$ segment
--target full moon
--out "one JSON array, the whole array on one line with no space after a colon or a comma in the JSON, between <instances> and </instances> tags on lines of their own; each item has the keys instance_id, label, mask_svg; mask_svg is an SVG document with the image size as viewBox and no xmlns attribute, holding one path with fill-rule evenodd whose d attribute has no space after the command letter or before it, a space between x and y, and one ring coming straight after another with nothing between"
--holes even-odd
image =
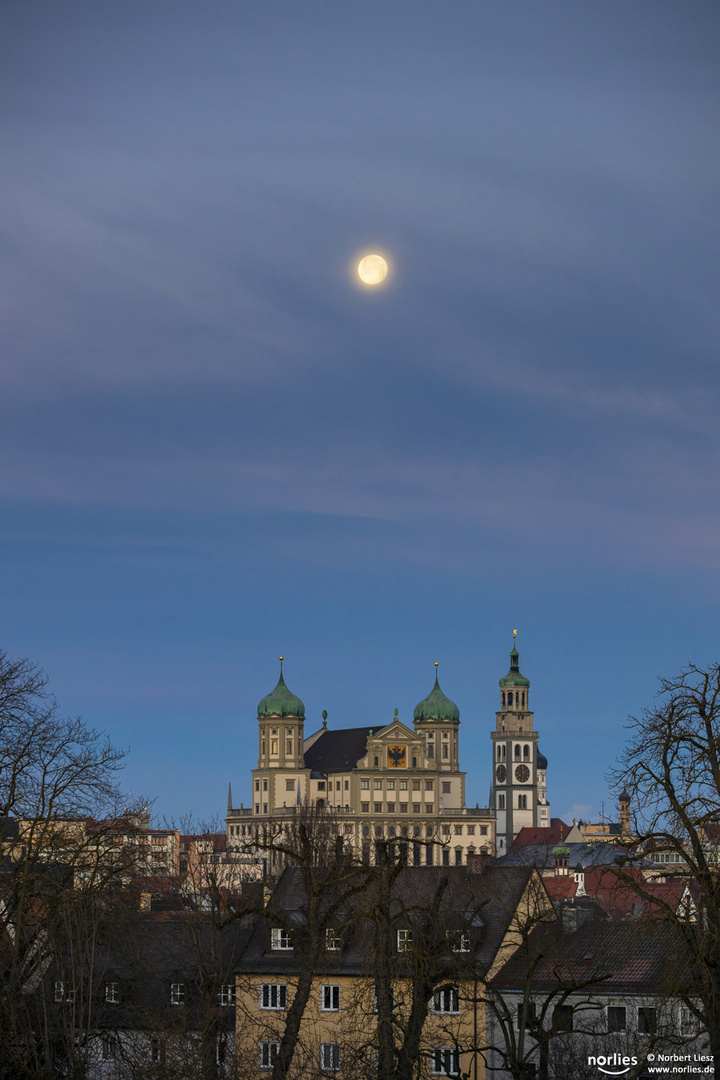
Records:
<instances>
[{"instance_id":1,"label":"full moon","mask_svg":"<svg viewBox=\"0 0 720 1080\"><path fill-rule=\"evenodd\" d=\"M367 285L379 285L384 281L388 273L388 265L385 259L381 256L377 254L369 254L361 259L357 268L357 272L360 279Z\"/></svg>"}]
</instances>

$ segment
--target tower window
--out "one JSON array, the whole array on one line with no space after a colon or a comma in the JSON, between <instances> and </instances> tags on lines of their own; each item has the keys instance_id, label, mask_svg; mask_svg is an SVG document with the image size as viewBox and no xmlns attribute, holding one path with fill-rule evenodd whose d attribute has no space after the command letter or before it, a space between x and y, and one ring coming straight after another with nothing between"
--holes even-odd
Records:
<instances>
[{"instance_id":1,"label":"tower window","mask_svg":"<svg viewBox=\"0 0 720 1080\"><path fill-rule=\"evenodd\" d=\"M526 700L526 692L522 692L522 707L525 708Z\"/></svg>"},{"instance_id":2,"label":"tower window","mask_svg":"<svg viewBox=\"0 0 720 1080\"><path fill-rule=\"evenodd\" d=\"M498 794L498 810L505 810L505 798L504 794Z\"/></svg>"},{"instance_id":3,"label":"tower window","mask_svg":"<svg viewBox=\"0 0 720 1080\"><path fill-rule=\"evenodd\" d=\"M506 693L502 692L502 706L504 709L506 703L505 694Z\"/></svg>"},{"instance_id":4,"label":"tower window","mask_svg":"<svg viewBox=\"0 0 720 1080\"><path fill-rule=\"evenodd\" d=\"M523 759L525 760L529 760L529 747L526 743L523 747Z\"/></svg>"},{"instance_id":5,"label":"tower window","mask_svg":"<svg viewBox=\"0 0 720 1080\"><path fill-rule=\"evenodd\" d=\"M513 702L513 695L511 691L509 691L507 697L507 701L509 706L512 706Z\"/></svg>"},{"instance_id":6,"label":"tower window","mask_svg":"<svg viewBox=\"0 0 720 1080\"><path fill-rule=\"evenodd\" d=\"M502 750L502 759L506 761L506 747L503 743Z\"/></svg>"},{"instance_id":7,"label":"tower window","mask_svg":"<svg viewBox=\"0 0 720 1080\"><path fill-rule=\"evenodd\" d=\"M514 756L517 761L521 758L521 749L519 744L516 744L514 748Z\"/></svg>"}]
</instances>

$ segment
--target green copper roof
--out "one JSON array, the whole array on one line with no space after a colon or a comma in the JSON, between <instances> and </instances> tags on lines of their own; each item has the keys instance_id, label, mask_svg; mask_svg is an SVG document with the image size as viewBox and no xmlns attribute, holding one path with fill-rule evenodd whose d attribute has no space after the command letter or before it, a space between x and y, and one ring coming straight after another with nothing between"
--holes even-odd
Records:
<instances>
[{"instance_id":1,"label":"green copper roof","mask_svg":"<svg viewBox=\"0 0 720 1080\"><path fill-rule=\"evenodd\" d=\"M511 662L510 670L506 676L498 681L501 688L518 686L525 687L531 686L529 680L522 675L519 670L519 654L515 646L510 654Z\"/></svg>"},{"instance_id":2,"label":"green copper roof","mask_svg":"<svg viewBox=\"0 0 720 1080\"><path fill-rule=\"evenodd\" d=\"M274 690L260 701L258 707L258 717L266 717L274 715L281 716L291 715L305 717L305 706L301 699L293 694L285 684L282 671L282 660L279 680Z\"/></svg>"},{"instance_id":3,"label":"green copper roof","mask_svg":"<svg viewBox=\"0 0 720 1080\"><path fill-rule=\"evenodd\" d=\"M450 720L459 722L459 707L440 690L436 668L435 684L429 695L414 708L414 721L437 720Z\"/></svg>"}]
</instances>

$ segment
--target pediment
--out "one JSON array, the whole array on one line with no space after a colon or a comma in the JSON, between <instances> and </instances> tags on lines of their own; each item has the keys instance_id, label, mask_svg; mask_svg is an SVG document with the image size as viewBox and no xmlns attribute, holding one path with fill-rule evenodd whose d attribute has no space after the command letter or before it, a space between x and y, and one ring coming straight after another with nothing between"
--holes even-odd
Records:
<instances>
[{"instance_id":1,"label":"pediment","mask_svg":"<svg viewBox=\"0 0 720 1080\"><path fill-rule=\"evenodd\" d=\"M386 727L378 730L368 737L368 741L371 739L386 742L406 741L418 738L417 733L400 721L393 721Z\"/></svg>"}]
</instances>

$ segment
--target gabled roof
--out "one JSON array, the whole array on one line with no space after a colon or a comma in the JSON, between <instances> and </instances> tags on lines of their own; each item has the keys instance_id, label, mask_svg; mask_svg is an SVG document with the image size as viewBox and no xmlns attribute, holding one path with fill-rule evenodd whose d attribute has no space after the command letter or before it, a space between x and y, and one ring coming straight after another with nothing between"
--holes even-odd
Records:
<instances>
[{"instance_id":1,"label":"gabled roof","mask_svg":"<svg viewBox=\"0 0 720 1080\"><path fill-rule=\"evenodd\" d=\"M402 870L394 885L392 907L395 919L412 918L412 913L428 905L437 890L441 887L440 918L449 929L470 928L477 936L473 954L468 960L480 970L489 968L534 873L532 868L502 868L491 864L481 873L471 873L464 867L409 867ZM368 872L363 887L343 908L336 918L336 926L343 928L343 948L339 953L325 953L322 960L324 973L364 974L369 970L375 945L372 923L363 915L375 885L374 874ZM291 973L300 967L300 959L290 950L273 951L270 947L270 929L281 922L259 916L238 970L267 974ZM277 912L287 928L302 923L307 906L302 878L297 868L290 868L284 872L273 893L268 910ZM327 896L328 905L339 898L330 885ZM362 877L354 884L363 886Z\"/></svg>"},{"instance_id":2,"label":"gabled roof","mask_svg":"<svg viewBox=\"0 0 720 1080\"><path fill-rule=\"evenodd\" d=\"M573 828L558 818L552 818L550 827L522 827L511 845L508 853L531 844L556 844L564 840Z\"/></svg>"},{"instance_id":3,"label":"gabled roof","mask_svg":"<svg viewBox=\"0 0 720 1080\"><path fill-rule=\"evenodd\" d=\"M304 754L304 767L313 771L328 772L344 772L356 767L358 761L367 754L367 740L371 732L376 734L384 728L377 726L354 728L333 731L323 730Z\"/></svg>"},{"instance_id":4,"label":"gabled roof","mask_svg":"<svg viewBox=\"0 0 720 1080\"><path fill-rule=\"evenodd\" d=\"M563 929L562 921L537 927L525 946L521 947L495 977L492 984L498 991L523 991L527 983L527 971L533 968L532 989L540 993L563 987L602 993L660 994L664 992L676 964L674 987L679 988L687 971L682 941L676 926L664 920L615 922L611 921L589 921L571 933Z\"/></svg>"}]
</instances>

